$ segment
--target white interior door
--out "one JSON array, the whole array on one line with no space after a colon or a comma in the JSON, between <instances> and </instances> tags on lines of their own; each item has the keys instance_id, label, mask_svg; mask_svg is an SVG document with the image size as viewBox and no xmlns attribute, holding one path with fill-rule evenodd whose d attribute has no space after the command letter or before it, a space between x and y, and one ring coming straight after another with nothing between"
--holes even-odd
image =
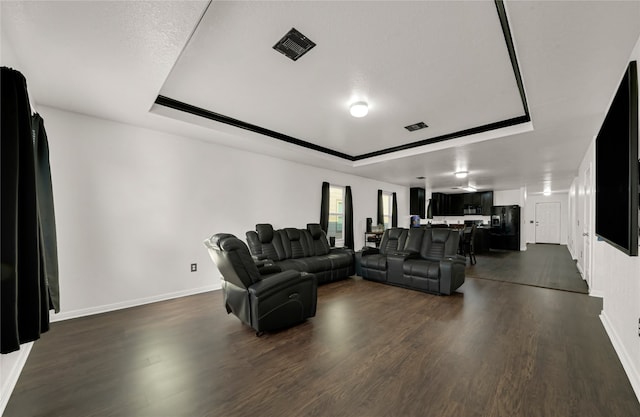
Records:
<instances>
[{"instance_id":1,"label":"white interior door","mask_svg":"<svg viewBox=\"0 0 640 417\"><path fill-rule=\"evenodd\" d=\"M536 243L545 243L560 244L560 202L550 202L548 203L536 203L536 209L535 214L536 218L535 225L536 223L535 239Z\"/></svg>"},{"instance_id":2,"label":"white interior door","mask_svg":"<svg viewBox=\"0 0 640 417\"><path fill-rule=\"evenodd\" d=\"M582 224L583 247L582 260L583 278L587 283L590 289L592 284L590 271L591 247L590 243L591 241L591 205L592 201L591 184L591 165L585 171L583 187L584 185L584 196L583 200L584 206Z\"/></svg>"}]
</instances>

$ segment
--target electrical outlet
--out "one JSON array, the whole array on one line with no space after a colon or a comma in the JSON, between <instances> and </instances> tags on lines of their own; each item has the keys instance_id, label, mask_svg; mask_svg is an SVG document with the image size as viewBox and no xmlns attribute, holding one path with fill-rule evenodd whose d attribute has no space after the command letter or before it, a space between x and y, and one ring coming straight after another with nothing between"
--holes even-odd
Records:
<instances>
[{"instance_id":1,"label":"electrical outlet","mask_svg":"<svg viewBox=\"0 0 640 417\"><path fill-rule=\"evenodd\" d=\"M192 263L191 266L191 272L196 272L197 270L197 263Z\"/></svg>"}]
</instances>

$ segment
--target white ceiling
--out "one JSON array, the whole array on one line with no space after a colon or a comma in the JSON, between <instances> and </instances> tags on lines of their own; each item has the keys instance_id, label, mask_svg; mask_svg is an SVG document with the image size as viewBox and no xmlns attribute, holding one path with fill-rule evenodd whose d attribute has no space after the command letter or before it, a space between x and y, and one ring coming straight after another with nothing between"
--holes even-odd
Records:
<instances>
[{"instance_id":1,"label":"white ceiling","mask_svg":"<svg viewBox=\"0 0 640 417\"><path fill-rule=\"evenodd\" d=\"M509 189L527 186L529 193L541 192L545 184L558 191L568 189L591 138L596 134L640 32L640 2L541 2L507 2L506 9L531 116L531 123L481 135L433 144L354 162L153 104L158 94L346 154L356 156L521 116L524 111L493 1L463 2L412 1L296 2L283 1L205 2L200 1L116 2L1 1L4 64L5 49L11 48L28 76L29 87L37 103L165 131L398 184L448 191L461 183L451 174L462 169L470 171L470 181L482 189ZM295 63L272 49L273 45L293 26L318 45ZM365 99L370 105L369 116L355 120L347 113L350 102ZM402 127L423 120L430 128L411 133Z\"/></svg>"}]
</instances>

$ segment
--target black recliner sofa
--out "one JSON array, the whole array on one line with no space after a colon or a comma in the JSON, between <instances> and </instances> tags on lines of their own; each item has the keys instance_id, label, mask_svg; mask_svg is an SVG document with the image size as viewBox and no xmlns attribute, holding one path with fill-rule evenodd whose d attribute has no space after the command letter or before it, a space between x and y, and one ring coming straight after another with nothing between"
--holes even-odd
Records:
<instances>
[{"instance_id":1,"label":"black recliner sofa","mask_svg":"<svg viewBox=\"0 0 640 417\"><path fill-rule=\"evenodd\" d=\"M282 271L280 268L266 262L256 264L245 243L231 234L221 233L213 236L204 242L212 259L222 275L222 290L227 313L232 313L245 323L253 328L258 336L264 332L289 327L316 315L317 299L317 283L314 275L292 270Z\"/></svg>"},{"instance_id":2,"label":"black recliner sofa","mask_svg":"<svg viewBox=\"0 0 640 417\"><path fill-rule=\"evenodd\" d=\"M286 228L278 230L274 230L271 224L256 224L256 230L246 232L246 237L251 253L256 260L268 260L283 270L294 270L315 274L318 284L321 284L343 279L355 274L354 250L344 248L330 248L325 232L321 228L319 224L307 224L307 229Z\"/></svg>"},{"instance_id":3,"label":"black recliner sofa","mask_svg":"<svg viewBox=\"0 0 640 417\"><path fill-rule=\"evenodd\" d=\"M460 234L457 230L430 228L413 228L409 229L397 228L392 228L385 231L378 248L364 248L361 254L358 254L359 270L362 277L366 279L430 293L447 295L451 294L464 283L465 275L466 258L458 254Z\"/></svg>"}]
</instances>

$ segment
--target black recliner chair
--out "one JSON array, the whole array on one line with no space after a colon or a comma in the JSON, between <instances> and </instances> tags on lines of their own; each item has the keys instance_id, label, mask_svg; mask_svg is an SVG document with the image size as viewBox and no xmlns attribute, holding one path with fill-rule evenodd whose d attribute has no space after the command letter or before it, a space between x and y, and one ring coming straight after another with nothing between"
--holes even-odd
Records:
<instances>
[{"instance_id":1,"label":"black recliner chair","mask_svg":"<svg viewBox=\"0 0 640 417\"><path fill-rule=\"evenodd\" d=\"M256 331L256 335L260 336L263 332L285 328L302 322L308 318L315 316L317 299L317 283L314 275L292 270L281 271L279 267L263 262L256 264L251 256L245 243L231 234L221 233L213 236L204 242L212 259L222 275L222 288L225 306L228 313L232 313Z\"/></svg>"}]
</instances>

